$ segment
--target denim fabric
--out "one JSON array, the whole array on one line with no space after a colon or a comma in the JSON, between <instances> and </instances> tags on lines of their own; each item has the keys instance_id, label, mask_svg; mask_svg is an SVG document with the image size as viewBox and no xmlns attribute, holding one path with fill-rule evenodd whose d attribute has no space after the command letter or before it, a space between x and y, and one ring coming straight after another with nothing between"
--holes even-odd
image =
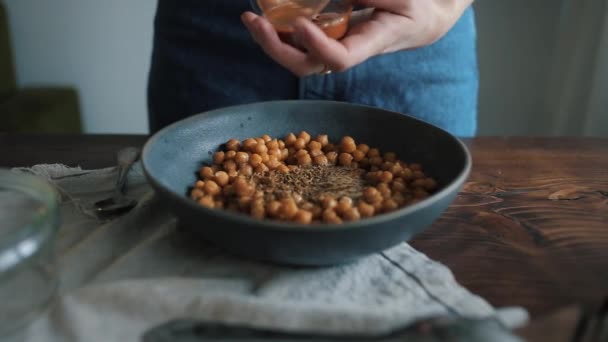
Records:
<instances>
[{"instance_id":1,"label":"denim fabric","mask_svg":"<svg viewBox=\"0 0 608 342\"><path fill-rule=\"evenodd\" d=\"M311 76L299 79L266 56L254 42L240 20L241 13L250 9L248 0L159 0L155 23L154 44L148 89L148 99L150 130L154 132L175 121L200 112L221 107L260 101L287 99L327 99L372 105L412 115L443 128L460 137L475 136L477 121L478 73L476 51L476 35L473 9L469 8L455 26L442 39L427 47L375 57L345 72Z\"/></svg>"}]
</instances>

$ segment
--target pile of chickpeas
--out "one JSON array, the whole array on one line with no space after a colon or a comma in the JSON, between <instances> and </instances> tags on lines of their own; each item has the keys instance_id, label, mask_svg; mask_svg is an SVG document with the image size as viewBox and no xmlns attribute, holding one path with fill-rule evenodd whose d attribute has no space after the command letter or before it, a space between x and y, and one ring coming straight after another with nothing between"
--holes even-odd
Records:
<instances>
[{"instance_id":1,"label":"pile of chickpeas","mask_svg":"<svg viewBox=\"0 0 608 342\"><path fill-rule=\"evenodd\" d=\"M408 164L398 159L395 153L389 152L384 153L363 143L357 143L351 136L343 136L337 144L330 142L328 135L318 135L314 139L304 130L297 135L290 133L282 140L266 135L241 141L232 138L225 143L222 149L213 155L213 163L199 170L199 178L190 192L190 197L202 206L244 213L259 219L270 219L295 222L304 224L317 223L339 224L346 221L354 221L393 211L426 198L438 187L436 181L424 174L421 165L414 163ZM298 175L299 169L333 167L358 169L363 186L359 196L345 196L337 197L329 192L318 198L304 198L298 191L276 193L267 187L263 187L260 180L278 173Z\"/></svg>"}]
</instances>

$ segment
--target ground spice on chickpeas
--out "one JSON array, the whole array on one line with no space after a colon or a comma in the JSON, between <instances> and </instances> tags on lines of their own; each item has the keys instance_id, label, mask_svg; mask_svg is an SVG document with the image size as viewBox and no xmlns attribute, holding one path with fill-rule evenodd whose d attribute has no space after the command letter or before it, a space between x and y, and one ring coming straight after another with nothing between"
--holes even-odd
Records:
<instances>
[{"instance_id":1,"label":"ground spice on chickpeas","mask_svg":"<svg viewBox=\"0 0 608 342\"><path fill-rule=\"evenodd\" d=\"M356 142L353 137L346 136L332 143L327 135L318 135L313 138L308 132L290 133L281 140L267 135L243 140L231 139L225 143L224 148L212 154L212 164L201 167L198 171L199 178L188 195L191 199L208 208L240 212L258 219L290 221L302 224L320 223L335 224L358 220L393 211L421 200L431 195L437 189L437 182L424 173L422 166L417 163L405 164L394 152L383 152L366 144Z\"/></svg>"}]
</instances>

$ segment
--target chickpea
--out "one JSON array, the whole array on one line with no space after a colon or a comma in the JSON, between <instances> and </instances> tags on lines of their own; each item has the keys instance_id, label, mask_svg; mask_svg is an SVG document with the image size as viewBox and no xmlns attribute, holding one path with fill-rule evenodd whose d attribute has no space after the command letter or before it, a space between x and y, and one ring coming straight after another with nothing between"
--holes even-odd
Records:
<instances>
[{"instance_id":1,"label":"chickpea","mask_svg":"<svg viewBox=\"0 0 608 342\"><path fill-rule=\"evenodd\" d=\"M374 206L373 206L362 201L358 203L357 207L362 218L363 217L372 217L374 214L374 210L375 212Z\"/></svg>"},{"instance_id":2,"label":"chickpea","mask_svg":"<svg viewBox=\"0 0 608 342\"><path fill-rule=\"evenodd\" d=\"M195 184L195 188L202 189L204 188L204 181L200 180L197 180Z\"/></svg>"},{"instance_id":3,"label":"chickpea","mask_svg":"<svg viewBox=\"0 0 608 342\"><path fill-rule=\"evenodd\" d=\"M314 156L313 163L316 165L326 166L329 163L327 158L325 155L321 154L322 155Z\"/></svg>"},{"instance_id":4,"label":"chickpea","mask_svg":"<svg viewBox=\"0 0 608 342\"><path fill-rule=\"evenodd\" d=\"M421 178L417 178L419 179L415 179L410 185L415 188L425 188L423 187L427 184L426 183L425 179Z\"/></svg>"},{"instance_id":5,"label":"chickpea","mask_svg":"<svg viewBox=\"0 0 608 342\"><path fill-rule=\"evenodd\" d=\"M218 151L220 152L216 152L213 157L213 163L217 165L221 165L224 161L225 157L225 153L222 151Z\"/></svg>"},{"instance_id":6,"label":"chickpea","mask_svg":"<svg viewBox=\"0 0 608 342\"><path fill-rule=\"evenodd\" d=\"M237 165L234 160L230 159L231 160L227 160L223 163L223 167L225 171L230 171L235 170L237 169Z\"/></svg>"},{"instance_id":7,"label":"chickpea","mask_svg":"<svg viewBox=\"0 0 608 342\"><path fill-rule=\"evenodd\" d=\"M309 154L307 154L300 157L297 157L297 164L300 165L309 165L312 163L312 159Z\"/></svg>"},{"instance_id":8,"label":"chickpea","mask_svg":"<svg viewBox=\"0 0 608 342\"><path fill-rule=\"evenodd\" d=\"M229 182L229 174L224 171L219 171L215 173L214 177L215 183L221 187L226 186Z\"/></svg>"},{"instance_id":9,"label":"chickpea","mask_svg":"<svg viewBox=\"0 0 608 342\"><path fill-rule=\"evenodd\" d=\"M258 165L254 168L254 172L257 173L261 174L269 171L269 169L264 163Z\"/></svg>"},{"instance_id":10,"label":"chickpea","mask_svg":"<svg viewBox=\"0 0 608 342\"><path fill-rule=\"evenodd\" d=\"M398 204L392 199L386 199L382 204L382 210L385 212L390 212L395 210L398 209Z\"/></svg>"},{"instance_id":11,"label":"chickpea","mask_svg":"<svg viewBox=\"0 0 608 342\"><path fill-rule=\"evenodd\" d=\"M221 200L216 200L214 203L214 208L221 209L225 208L223 207L225 206L223 201Z\"/></svg>"},{"instance_id":12,"label":"chickpea","mask_svg":"<svg viewBox=\"0 0 608 342\"><path fill-rule=\"evenodd\" d=\"M392 192L391 191L387 183L379 183L377 187L378 192L379 191L383 198L386 198L384 199L391 197Z\"/></svg>"},{"instance_id":13,"label":"chickpea","mask_svg":"<svg viewBox=\"0 0 608 342\"><path fill-rule=\"evenodd\" d=\"M366 187L363 192L363 196L368 203L374 203L378 202L382 200L382 196L381 194L376 188L372 187Z\"/></svg>"},{"instance_id":14,"label":"chickpea","mask_svg":"<svg viewBox=\"0 0 608 342\"><path fill-rule=\"evenodd\" d=\"M307 150L303 149L299 150L298 150L295 155L298 158L302 157L309 154L309 152Z\"/></svg>"},{"instance_id":15,"label":"chickpea","mask_svg":"<svg viewBox=\"0 0 608 342\"><path fill-rule=\"evenodd\" d=\"M380 175L379 178L380 182L386 183L390 183L393 179L393 175L391 172L387 171L383 171Z\"/></svg>"},{"instance_id":16,"label":"chickpea","mask_svg":"<svg viewBox=\"0 0 608 342\"><path fill-rule=\"evenodd\" d=\"M326 155L329 164L334 165L336 164L338 158L338 154L336 152L332 151L333 152L328 152Z\"/></svg>"},{"instance_id":17,"label":"chickpea","mask_svg":"<svg viewBox=\"0 0 608 342\"><path fill-rule=\"evenodd\" d=\"M214 208L215 206L215 202L212 196L208 195L199 199L198 202L201 205L208 208Z\"/></svg>"},{"instance_id":18,"label":"chickpea","mask_svg":"<svg viewBox=\"0 0 608 342\"><path fill-rule=\"evenodd\" d=\"M204 192L208 195L214 196L217 195L221 192L221 188L216 182L212 180L205 181Z\"/></svg>"},{"instance_id":19,"label":"chickpea","mask_svg":"<svg viewBox=\"0 0 608 342\"><path fill-rule=\"evenodd\" d=\"M341 151L346 153L350 153L354 152L357 148L357 146L354 139L350 136L346 136L342 138L340 145L340 149Z\"/></svg>"},{"instance_id":20,"label":"chickpea","mask_svg":"<svg viewBox=\"0 0 608 342\"><path fill-rule=\"evenodd\" d=\"M281 162L276 159L270 159L266 164L269 170L274 170L278 168L281 163Z\"/></svg>"},{"instance_id":21,"label":"chickpea","mask_svg":"<svg viewBox=\"0 0 608 342\"><path fill-rule=\"evenodd\" d=\"M310 141L307 146L309 151L314 151L316 150L321 151L322 147L322 145L320 142L314 141Z\"/></svg>"},{"instance_id":22,"label":"chickpea","mask_svg":"<svg viewBox=\"0 0 608 342\"><path fill-rule=\"evenodd\" d=\"M342 154L341 152L338 158L339 164L343 166L350 166L351 162L352 162L353 158L352 154L343 152Z\"/></svg>"},{"instance_id":23,"label":"chickpea","mask_svg":"<svg viewBox=\"0 0 608 342\"><path fill-rule=\"evenodd\" d=\"M237 201L237 203L240 209L244 211L248 211L251 206L252 200L252 198L248 196L243 196L245 197L239 197Z\"/></svg>"},{"instance_id":24,"label":"chickpea","mask_svg":"<svg viewBox=\"0 0 608 342\"><path fill-rule=\"evenodd\" d=\"M214 176L214 172L216 172L210 167L206 166L201 168L199 174L201 178L206 179L212 178Z\"/></svg>"},{"instance_id":25,"label":"chickpea","mask_svg":"<svg viewBox=\"0 0 608 342\"><path fill-rule=\"evenodd\" d=\"M432 178L426 178L425 181L424 188L428 191L432 191L436 189L437 187L437 182Z\"/></svg>"},{"instance_id":26,"label":"chickpea","mask_svg":"<svg viewBox=\"0 0 608 342\"><path fill-rule=\"evenodd\" d=\"M240 165L238 173L239 174L246 177L250 177L253 173L253 169L251 165L247 164L244 164Z\"/></svg>"},{"instance_id":27,"label":"chickpea","mask_svg":"<svg viewBox=\"0 0 608 342\"><path fill-rule=\"evenodd\" d=\"M279 215L281 204L279 201L273 200L275 201L270 201L266 206L266 210L267 214L271 217L276 217Z\"/></svg>"},{"instance_id":28,"label":"chickpea","mask_svg":"<svg viewBox=\"0 0 608 342\"><path fill-rule=\"evenodd\" d=\"M413 171L422 171L422 169L421 165L416 163L413 163L409 165L409 168Z\"/></svg>"},{"instance_id":29,"label":"chickpea","mask_svg":"<svg viewBox=\"0 0 608 342\"><path fill-rule=\"evenodd\" d=\"M335 208L338 204L338 202L333 197L328 195L329 196L324 196L321 201L322 206L324 209L328 209Z\"/></svg>"},{"instance_id":30,"label":"chickpea","mask_svg":"<svg viewBox=\"0 0 608 342\"><path fill-rule=\"evenodd\" d=\"M406 199L402 193L396 193L392 196L392 200L396 202L399 207L404 205L406 201Z\"/></svg>"},{"instance_id":31,"label":"chickpea","mask_svg":"<svg viewBox=\"0 0 608 342\"><path fill-rule=\"evenodd\" d=\"M364 153L364 154L368 154L367 153L370 149L369 145L365 144L360 144L357 146L357 150L358 150Z\"/></svg>"},{"instance_id":32,"label":"chickpea","mask_svg":"<svg viewBox=\"0 0 608 342\"><path fill-rule=\"evenodd\" d=\"M300 150L305 148L306 146L306 142L305 140L301 138L297 138L293 145L293 146L296 150Z\"/></svg>"},{"instance_id":33,"label":"chickpea","mask_svg":"<svg viewBox=\"0 0 608 342\"><path fill-rule=\"evenodd\" d=\"M256 167L262 163L263 162L263 158L258 154L253 154L250 156L249 163L252 167Z\"/></svg>"},{"instance_id":34,"label":"chickpea","mask_svg":"<svg viewBox=\"0 0 608 342\"><path fill-rule=\"evenodd\" d=\"M321 207L317 206L313 206L313 207L311 210L313 216L313 220L317 220L321 218L323 211L323 210Z\"/></svg>"},{"instance_id":35,"label":"chickpea","mask_svg":"<svg viewBox=\"0 0 608 342\"><path fill-rule=\"evenodd\" d=\"M255 190L253 196L254 201L261 203L262 207L264 204L264 192L261 190Z\"/></svg>"},{"instance_id":36,"label":"chickpea","mask_svg":"<svg viewBox=\"0 0 608 342\"><path fill-rule=\"evenodd\" d=\"M313 216L312 212L305 210L301 209L297 211L298 212L294 215L293 220L297 223L306 224L310 224L312 221Z\"/></svg>"},{"instance_id":37,"label":"chickpea","mask_svg":"<svg viewBox=\"0 0 608 342\"><path fill-rule=\"evenodd\" d=\"M235 139L231 139L227 141L225 145L226 149L230 151L238 151L240 147L240 141Z\"/></svg>"},{"instance_id":38,"label":"chickpea","mask_svg":"<svg viewBox=\"0 0 608 342\"><path fill-rule=\"evenodd\" d=\"M278 140L278 148L280 149L284 149L286 146L285 142L282 140Z\"/></svg>"},{"instance_id":39,"label":"chickpea","mask_svg":"<svg viewBox=\"0 0 608 342\"><path fill-rule=\"evenodd\" d=\"M230 160L234 159L236 155L236 151L234 151L230 150L225 153L225 160Z\"/></svg>"},{"instance_id":40,"label":"chickpea","mask_svg":"<svg viewBox=\"0 0 608 342\"><path fill-rule=\"evenodd\" d=\"M263 154L268 152L268 149L265 143L257 143L255 147L254 152L259 154Z\"/></svg>"},{"instance_id":41,"label":"chickpea","mask_svg":"<svg viewBox=\"0 0 608 342\"><path fill-rule=\"evenodd\" d=\"M269 148L268 153L269 156L276 156L279 160L282 156L282 154L280 149L278 148Z\"/></svg>"},{"instance_id":42,"label":"chickpea","mask_svg":"<svg viewBox=\"0 0 608 342\"><path fill-rule=\"evenodd\" d=\"M261 153L260 156L262 157L262 161L263 163L267 163L270 159L270 155L267 153Z\"/></svg>"},{"instance_id":43,"label":"chickpea","mask_svg":"<svg viewBox=\"0 0 608 342\"><path fill-rule=\"evenodd\" d=\"M311 137L310 134L305 131L301 131L298 136L299 139L303 139L305 142L305 144L307 144L311 141Z\"/></svg>"},{"instance_id":44,"label":"chickpea","mask_svg":"<svg viewBox=\"0 0 608 342\"><path fill-rule=\"evenodd\" d=\"M393 152L386 152L384 155L384 159L387 161L391 162L395 162L397 159L397 155Z\"/></svg>"},{"instance_id":45,"label":"chickpea","mask_svg":"<svg viewBox=\"0 0 608 342\"><path fill-rule=\"evenodd\" d=\"M394 180L391 185L391 189L393 192L397 192L399 193L404 192L407 188L406 184L405 183L401 178L398 178Z\"/></svg>"},{"instance_id":46,"label":"chickpea","mask_svg":"<svg viewBox=\"0 0 608 342\"><path fill-rule=\"evenodd\" d=\"M294 217L298 211L298 208L294 200L290 198L288 198L281 200L281 206L279 212L279 217L283 218L284 219L290 219Z\"/></svg>"},{"instance_id":47,"label":"chickpea","mask_svg":"<svg viewBox=\"0 0 608 342\"><path fill-rule=\"evenodd\" d=\"M352 152L353 159L355 162L359 162L363 160L365 158L365 154L364 152L359 150L356 150Z\"/></svg>"},{"instance_id":48,"label":"chickpea","mask_svg":"<svg viewBox=\"0 0 608 342\"><path fill-rule=\"evenodd\" d=\"M428 197L429 195L427 191L421 188L416 188L415 190L414 188L413 195L414 199L423 199Z\"/></svg>"},{"instance_id":49,"label":"chickpea","mask_svg":"<svg viewBox=\"0 0 608 342\"><path fill-rule=\"evenodd\" d=\"M383 161L382 157L376 156L374 157L370 157L369 160L371 165L373 166L380 167L382 165Z\"/></svg>"},{"instance_id":50,"label":"chickpea","mask_svg":"<svg viewBox=\"0 0 608 342\"><path fill-rule=\"evenodd\" d=\"M400 175L402 171L402 168L400 164L399 163L395 163L387 170L389 171L394 175Z\"/></svg>"},{"instance_id":51,"label":"chickpea","mask_svg":"<svg viewBox=\"0 0 608 342\"><path fill-rule=\"evenodd\" d=\"M338 152L338 150L334 144L330 143L329 143L323 147L323 151L326 153L331 152Z\"/></svg>"},{"instance_id":52,"label":"chickpea","mask_svg":"<svg viewBox=\"0 0 608 342\"><path fill-rule=\"evenodd\" d=\"M244 152L237 152L234 158L234 161L238 164L248 163L250 156L248 153Z\"/></svg>"},{"instance_id":53,"label":"chickpea","mask_svg":"<svg viewBox=\"0 0 608 342\"><path fill-rule=\"evenodd\" d=\"M232 170L227 172L229 177L229 181L231 182L238 177L239 174L238 171L234 170Z\"/></svg>"},{"instance_id":54,"label":"chickpea","mask_svg":"<svg viewBox=\"0 0 608 342\"><path fill-rule=\"evenodd\" d=\"M387 171L391 169L391 168L394 164L392 162L384 161L380 166L381 169L385 171Z\"/></svg>"},{"instance_id":55,"label":"chickpea","mask_svg":"<svg viewBox=\"0 0 608 342\"><path fill-rule=\"evenodd\" d=\"M225 196L230 196L234 194L234 189L233 185L225 185L222 190L222 194Z\"/></svg>"},{"instance_id":56,"label":"chickpea","mask_svg":"<svg viewBox=\"0 0 608 342\"><path fill-rule=\"evenodd\" d=\"M353 202L351 198L347 197L342 197L338 203L335 209L338 214L342 215L348 210L353 207L352 206Z\"/></svg>"},{"instance_id":57,"label":"chickpea","mask_svg":"<svg viewBox=\"0 0 608 342\"><path fill-rule=\"evenodd\" d=\"M298 193L294 193L296 192L292 193L291 197L295 202L297 204L301 203L303 201L303 197Z\"/></svg>"},{"instance_id":58,"label":"chickpea","mask_svg":"<svg viewBox=\"0 0 608 342\"><path fill-rule=\"evenodd\" d=\"M199 188L194 188L191 192L191 197L193 200L197 200L205 196L205 194L203 190Z\"/></svg>"},{"instance_id":59,"label":"chickpea","mask_svg":"<svg viewBox=\"0 0 608 342\"><path fill-rule=\"evenodd\" d=\"M316 136L315 140L320 143L322 147L326 146L329 142L329 140L328 135L317 135L317 138Z\"/></svg>"},{"instance_id":60,"label":"chickpea","mask_svg":"<svg viewBox=\"0 0 608 342\"><path fill-rule=\"evenodd\" d=\"M342 220L336 213L333 209L325 209L322 214L322 218L323 222L333 224L341 224Z\"/></svg>"},{"instance_id":61,"label":"chickpea","mask_svg":"<svg viewBox=\"0 0 608 342\"><path fill-rule=\"evenodd\" d=\"M284 173L288 173L290 171L288 167L284 164L279 164L279 165L276 170L279 172Z\"/></svg>"},{"instance_id":62,"label":"chickpea","mask_svg":"<svg viewBox=\"0 0 608 342\"><path fill-rule=\"evenodd\" d=\"M363 159L358 162L360 168L368 169L370 165L369 159L366 157L363 158Z\"/></svg>"},{"instance_id":63,"label":"chickpea","mask_svg":"<svg viewBox=\"0 0 608 342\"><path fill-rule=\"evenodd\" d=\"M284 160L289 156L289 150L286 148L282 148L281 151L281 159Z\"/></svg>"},{"instance_id":64,"label":"chickpea","mask_svg":"<svg viewBox=\"0 0 608 342\"><path fill-rule=\"evenodd\" d=\"M372 183L376 183L380 181L381 173L380 171L369 171L365 176L365 177L367 181Z\"/></svg>"},{"instance_id":65,"label":"chickpea","mask_svg":"<svg viewBox=\"0 0 608 342\"><path fill-rule=\"evenodd\" d=\"M272 137L268 136L270 135L265 134L261 136L261 140L262 138L266 143L272 140Z\"/></svg>"},{"instance_id":66,"label":"chickpea","mask_svg":"<svg viewBox=\"0 0 608 342\"><path fill-rule=\"evenodd\" d=\"M313 150L308 153L313 157L313 158L319 156L323 155L324 157L324 153L320 150Z\"/></svg>"},{"instance_id":67,"label":"chickpea","mask_svg":"<svg viewBox=\"0 0 608 342\"><path fill-rule=\"evenodd\" d=\"M238 177L240 178L236 178L233 184L236 194L240 197L250 196L253 192L253 188L244 178Z\"/></svg>"},{"instance_id":68,"label":"chickpea","mask_svg":"<svg viewBox=\"0 0 608 342\"><path fill-rule=\"evenodd\" d=\"M367 153L367 157L372 158L376 157L380 157L380 151L376 148L370 148Z\"/></svg>"},{"instance_id":69,"label":"chickpea","mask_svg":"<svg viewBox=\"0 0 608 342\"><path fill-rule=\"evenodd\" d=\"M264 204L260 205L255 204L251 206L251 216L257 219L262 219L266 216L265 209L263 205Z\"/></svg>"},{"instance_id":70,"label":"chickpea","mask_svg":"<svg viewBox=\"0 0 608 342\"><path fill-rule=\"evenodd\" d=\"M285 145L288 146L288 147L293 145L297 139L297 138L292 132L285 137Z\"/></svg>"},{"instance_id":71,"label":"chickpea","mask_svg":"<svg viewBox=\"0 0 608 342\"><path fill-rule=\"evenodd\" d=\"M400 176L405 180L409 180L413 179L413 172L411 169L407 168L403 168L401 171Z\"/></svg>"},{"instance_id":72,"label":"chickpea","mask_svg":"<svg viewBox=\"0 0 608 342\"><path fill-rule=\"evenodd\" d=\"M361 217L359 210L356 208L350 207L352 208L350 208L344 212L342 216L345 221L356 221L360 219Z\"/></svg>"}]
</instances>

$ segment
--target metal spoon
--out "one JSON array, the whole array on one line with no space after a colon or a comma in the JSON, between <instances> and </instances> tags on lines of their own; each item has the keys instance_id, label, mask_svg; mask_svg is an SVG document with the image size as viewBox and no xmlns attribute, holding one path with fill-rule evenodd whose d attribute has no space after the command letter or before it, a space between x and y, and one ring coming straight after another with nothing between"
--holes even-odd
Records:
<instances>
[{"instance_id":1,"label":"metal spoon","mask_svg":"<svg viewBox=\"0 0 608 342\"><path fill-rule=\"evenodd\" d=\"M98 201L94 203L94 209L97 215L105 217L123 213L131 209L137 205L137 201L128 199L124 195L124 189L127 178L128 172L133 164L139 158L139 149L132 147L121 149L117 154L117 161L118 175L113 195L111 197Z\"/></svg>"}]
</instances>

